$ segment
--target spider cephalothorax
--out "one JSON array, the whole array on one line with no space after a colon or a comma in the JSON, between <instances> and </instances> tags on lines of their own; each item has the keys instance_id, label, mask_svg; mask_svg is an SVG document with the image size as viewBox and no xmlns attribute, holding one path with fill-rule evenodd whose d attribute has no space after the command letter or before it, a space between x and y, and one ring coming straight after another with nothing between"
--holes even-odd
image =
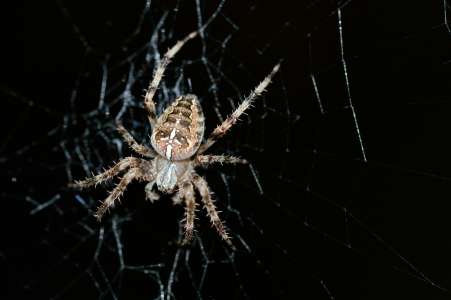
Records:
<instances>
[{"instance_id":1,"label":"spider cephalothorax","mask_svg":"<svg viewBox=\"0 0 451 300\"><path fill-rule=\"evenodd\" d=\"M205 151L213 145L217 139L223 136L237 121L240 115L249 107L255 98L262 94L279 68L279 64L275 66L271 72L250 94L226 120L215 129L204 143L203 141L205 122L201 106L195 95L183 95L174 100L157 119L153 97L162 78L165 69L171 59L182 47L189 40L200 33L196 31L190 34L167 51L155 70L153 79L148 87L144 102L152 128L151 142L152 148L137 143L127 130L120 123L117 130L134 151L147 159L132 157L127 157L121 160L111 168L102 173L70 185L80 188L84 188L104 182L120 173L126 172L119 183L97 209L96 217L100 220L107 210L112 207L132 180L136 180L148 182L145 188L146 198L151 201L159 200L159 196L154 190L154 185L161 192L173 195L173 201L177 204L185 203L185 242L191 241L193 235L196 206L195 195L195 188L199 193L203 204L214 226L223 239L231 245L230 238L219 216L213 201L207 182L195 172L195 167L204 167L214 163L227 164L248 163L244 159L222 155L202 155Z\"/></svg>"}]
</instances>

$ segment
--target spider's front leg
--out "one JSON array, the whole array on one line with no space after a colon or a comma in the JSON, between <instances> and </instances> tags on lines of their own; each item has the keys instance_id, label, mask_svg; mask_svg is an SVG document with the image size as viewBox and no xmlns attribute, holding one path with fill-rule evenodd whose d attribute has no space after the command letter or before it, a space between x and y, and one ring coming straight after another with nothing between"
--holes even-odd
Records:
<instances>
[{"instance_id":1,"label":"spider's front leg","mask_svg":"<svg viewBox=\"0 0 451 300\"><path fill-rule=\"evenodd\" d=\"M96 185L106 181L115 176L129 167L133 167L139 165L141 160L137 158L133 157L127 157L118 162L118 163L109 169L99 174L81 181L77 181L74 183L70 183L68 187L74 188L78 188L83 189L92 186L96 186Z\"/></svg>"},{"instance_id":2,"label":"spider's front leg","mask_svg":"<svg viewBox=\"0 0 451 300\"><path fill-rule=\"evenodd\" d=\"M178 196L180 200L185 199L185 216L184 220L185 224L184 226L185 236L182 244L188 244L192 240L194 231L194 224L196 208L197 204L195 201L195 197L193 185L189 182L184 184L180 188L179 193L178 191L179 196Z\"/></svg>"},{"instance_id":3,"label":"spider's front leg","mask_svg":"<svg viewBox=\"0 0 451 300\"><path fill-rule=\"evenodd\" d=\"M226 241L232 248L233 246L231 242L230 237L225 228L219 216L211 196L210 190L207 183L203 178L196 174L195 173L192 180L197 189L201 195L202 201L207 212L213 225L216 229L219 234L225 242Z\"/></svg>"},{"instance_id":4,"label":"spider's front leg","mask_svg":"<svg viewBox=\"0 0 451 300\"><path fill-rule=\"evenodd\" d=\"M270 84L273 77L278 71L280 67L280 64L277 64L272 70L270 74L251 92L231 115L221 124L213 131L205 143L200 146L198 153L201 154L205 152L209 148L220 138L225 135L230 128L236 123L241 115L251 106L253 101L265 91L266 87Z\"/></svg>"},{"instance_id":5,"label":"spider's front leg","mask_svg":"<svg viewBox=\"0 0 451 300\"><path fill-rule=\"evenodd\" d=\"M112 190L108 196L102 203L98 208L96 212L95 217L100 221L109 208L114 207L115 201L120 197L132 180L136 179L141 180L145 180L145 175L142 168L137 167L135 168L131 168L124 176L116 187Z\"/></svg>"},{"instance_id":6,"label":"spider's front leg","mask_svg":"<svg viewBox=\"0 0 451 300\"><path fill-rule=\"evenodd\" d=\"M205 167L211 164L218 163L222 165L223 164L248 164L247 160L232 156L222 155L198 155L195 160L196 164L196 166L203 166Z\"/></svg>"},{"instance_id":7,"label":"spider's front leg","mask_svg":"<svg viewBox=\"0 0 451 300\"><path fill-rule=\"evenodd\" d=\"M163 76L165 70L171 60L186 43L191 39L195 37L199 34L199 31L193 31L184 38L176 43L174 46L167 51L157 65L153 74L153 78L147 89L144 101L145 107L148 113L148 117L153 129L156 122L156 113L155 104L153 98L161 80Z\"/></svg>"}]
</instances>

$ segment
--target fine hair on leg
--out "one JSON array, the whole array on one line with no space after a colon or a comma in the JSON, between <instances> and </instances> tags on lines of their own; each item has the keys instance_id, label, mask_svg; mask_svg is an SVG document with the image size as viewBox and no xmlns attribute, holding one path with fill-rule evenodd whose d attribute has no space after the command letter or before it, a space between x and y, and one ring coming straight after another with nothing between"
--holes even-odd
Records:
<instances>
[{"instance_id":1,"label":"fine hair on leg","mask_svg":"<svg viewBox=\"0 0 451 300\"><path fill-rule=\"evenodd\" d=\"M99 174L81 181L77 181L74 183L70 183L68 187L74 188L78 188L83 189L88 187L95 186L108 180L119 174L121 172L130 167L134 167L140 164L141 159L133 157L128 157L121 160L115 165L109 169Z\"/></svg>"},{"instance_id":2,"label":"fine hair on leg","mask_svg":"<svg viewBox=\"0 0 451 300\"><path fill-rule=\"evenodd\" d=\"M196 165L207 167L208 166L215 163L224 164L248 164L247 160L232 156L222 155L198 155L196 158Z\"/></svg>"},{"instance_id":3,"label":"fine hair on leg","mask_svg":"<svg viewBox=\"0 0 451 300\"><path fill-rule=\"evenodd\" d=\"M188 244L192 240L194 231L194 225L195 215L197 204L195 201L195 197L193 185L190 183L186 183L182 188L183 197L185 201L185 217L184 219L185 223L184 228L185 234L183 244Z\"/></svg>"},{"instance_id":4,"label":"fine hair on leg","mask_svg":"<svg viewBox=\"0 0 451 300\"><path fill-rule=\"evenodd\" d=\"M193 177L193 182L199 192L206 211L211 220L212 224L216 229L218 233L222 238L225 241L231 246L232 246L231 240L219 216L211 196L211 193L207 183L203 178L196 174Z\"/></svg>"},{"instance_id":5,"label":"fine hair on leg","mask_svg":"<svg viewBox=\"0 0 451 300\"><path fill-rule=\"evenodd\" d=\"M148 117L152 127L155 127L157 115L156 117L155 103L153 98L162 78L166 68L172 59L189 40L195 37L200 33L196 30L187 35L186 37L179 41L171 48L167 50L163 57L159 62L156 67L153 74L153 78L148 87L146 93L144 100L144 104L146 109L148 113Z\"/></svg>"},{"instance_id":6,"label":"fine hair on leg","mask_svg":"<svg viewBox=\"0 0 451 300\"><path fill-rule=\"evenodd\" d=\"M135 179L143 179L142 173L140 168L133 168L128 171L120 181L116 187L112 190L108 196L102 203L98 208L96 212L95 217L100 221L109 208L114 207L115 203L123 193L131 181Z\"/></svg>"},{"instance_id":7,"label":"fine hair on leg","mask_svg":"<svg viewBox=\"0 0 451 300\"><path fill-rule=\"evenodd\" d=\"M268 76L249 94L232 114L222 123L214 129L205 143L201 145L198 151L198 154L202 154L216 142L220 138L225 135L232 126L238 121L240 116L251 106L253 101L258 97L265 91L267 86L271 83L273 77L278 71L280 67L280 64L276 64Z\"/></svg>"},{"instance_id":8,"label":"fine hair on leg","mask_svg":"<svg viewBox=\"0 0 451 300\"><path fill-rule=\"evenodd\" d=\"M140 144L135 140L131 134L127 131L123 125L119 123L117 126L117 130L121 135L124 140L125 140L132 150L141 155L148 158L152 158L156 156L156 154L154 150L150 148Z\"/></svg>"}]
</instances>

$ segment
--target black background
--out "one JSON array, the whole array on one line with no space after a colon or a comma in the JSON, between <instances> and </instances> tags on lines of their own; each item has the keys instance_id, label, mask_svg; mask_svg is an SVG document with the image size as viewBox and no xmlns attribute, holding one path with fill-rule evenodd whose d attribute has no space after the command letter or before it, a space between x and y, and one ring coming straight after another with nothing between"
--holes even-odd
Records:
<instances>
[{"instance_id":1,"label":"black background","mask_svg":"<svg viewBox=\"0 0 451 300\"><path fill-rule=\"evenodd\" d=\"M253 161L260 174L265 193L260 196L247 170L237 170L232 196L240 202L236 206L244 216L250 216L265 233L260 235L248 225L236 228L249 242L252 253L240 249L235 262L241 277L235 280L230 265L212 267L202 293L205 299L245 299L242 285L249 299L449 299L451 284L450 152L449 129L450 102L451 34L445 26L444 9L442 2L378 1L350 1L341 9L344 47L339 46L337 3L326 1L227 1L222 12L239 26L226 51L249 72L243 75L235 65L224 67L243 90L249 90L280 58L284 59L282 71L264 103L280 113L288 102L291 114L273 113L261 118L269 110L258 105L249 116L257 121L239 127L228 137L233 143L225 142L214 151L240 146L241 138L247 146L237 153ZM47 131L62 123L63 117L72 111L69 101L81 69L93 72L77 102L76 113L92 107L91 101L98 98L102 62L107 55L113 64L144 42L146 28L124 49L124 42L133 30L144 5L143 1L63 1L72 19L67 19L57 2L32 1L3 9L1 69L1 141L0 150L2 175L1 252L7 279L7 298L49 299L79 275L76 267L60 260L72 244L62 228L77 218L77 213L67 212L67 219L55 221L54 210L30 217L31 204L25 201L26 194L41 195L43 201L61 189L65 200L74 196L65 189L64 159L49 152L55 141L46 142ZM124 232L134 264L145 264L139 259L175 250L176 221L180 216L169 203L150 205L131 199L130 207L142 210ZM118 296L127 299L146 299L158 291L145 280L127 274ZM182 1L180 17L170 28L178 39L197 25L193 1ZM98 298L86 275L59 295L63 299ZM363 160L351 112L340 52L344 51L352 96L368 161ZM181 270L175 294L177 299L196 299L189 280ZM70 255L69 262L77 261L82 269L92 261L92 243ZM218 21L208 34L222 39L231 27ZM320 114L310 75L315 74L325 113ZM176 3L153 1L155 15L174 8ZM225 196L220 181L212 175L211 184L220 199ZM85 57L86 49L74 32L74 23L92 48ZM42 145L20 155L16 151L36 140ZM131 186L130 195L142 196L142 185ZM106 256L101 263L112 268L118 261ZM199 49L193 46L184 55L195 55ZM195 86L207 96L201 79ZM211 129L216 121L213 117L206 126ZM216 239L214 233L207 233L205 239ZM204 9L209 14L215 7L207 5ZM113 299L107 292L102 299ZM202 223L203 231L210 227Z\"/></svg>"}]
</instances>

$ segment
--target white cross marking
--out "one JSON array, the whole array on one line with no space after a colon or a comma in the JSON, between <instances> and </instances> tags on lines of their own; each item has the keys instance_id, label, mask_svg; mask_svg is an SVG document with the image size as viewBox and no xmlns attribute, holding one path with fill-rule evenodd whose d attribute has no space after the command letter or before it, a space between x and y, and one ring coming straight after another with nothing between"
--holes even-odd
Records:
<instances>
[{"instance_id":1,"label":"white cross marking","mask_svg":"<svg viewBox=\"0 0 451 300\"><path fill-rule=\"evenodd\" d=\"M169 144L166 149L166 158L170 160L172 156L172 144Z\"/></svg>"},{"instance_id":2,"label":"white cross marking","mask_svg":"<svg viewBox=\"0 0 451 300\"><path fill-rule=\"evenodd\" d=\"M176 130L174 127L172 130L169 139L170 137L170 143L172 141L176 134Z\"/></svg>"}]
</instances>

